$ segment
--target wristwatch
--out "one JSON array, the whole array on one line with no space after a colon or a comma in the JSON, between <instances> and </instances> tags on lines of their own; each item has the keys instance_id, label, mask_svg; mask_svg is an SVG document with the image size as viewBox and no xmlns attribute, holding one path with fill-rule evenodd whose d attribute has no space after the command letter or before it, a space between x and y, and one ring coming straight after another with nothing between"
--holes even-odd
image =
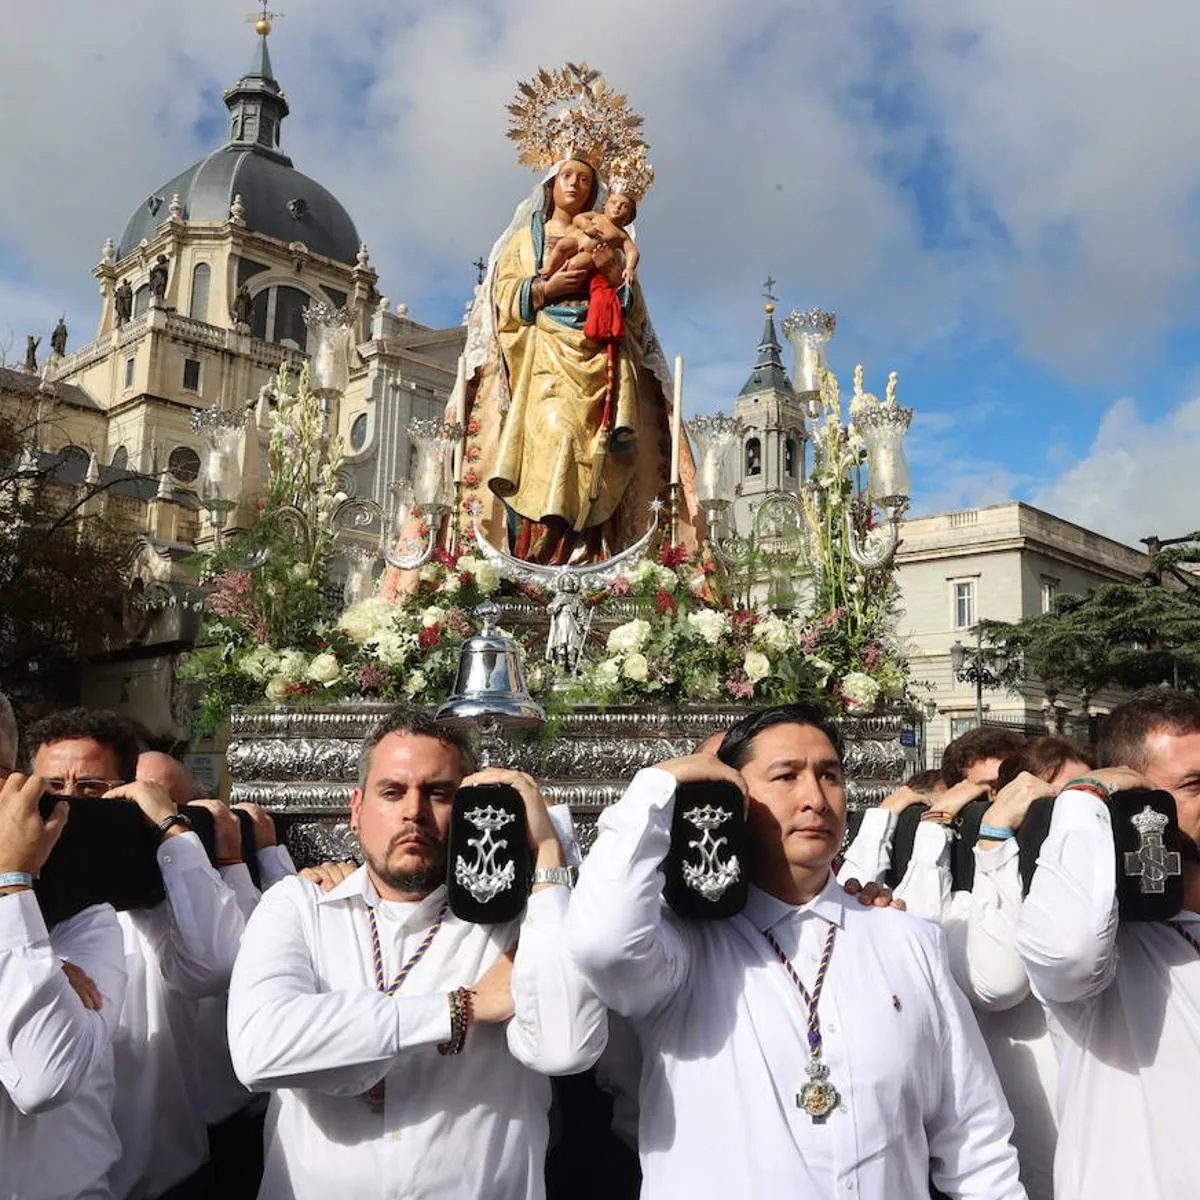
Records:
<instances>
[{"instance_id":1,"label":"wristwatch","mask_svg":"<svg viewBox=\"0 0 1200 1200\"><path fill-rule=\"evenodd\" d=\"M574 886L575 878L575 872L573 868L567 867L540 867L533 870L532 877L532 885L546 883L562 885L570 888Z\"/></svg>"},{"instance_id":2,"label":"wristwatch","mask_svg":"<svg viewBox=\"0 0 1200 1200\"><path fill-rule=\"evenodd\" d=\"M161 838L173 827L178 825L189 831L193 829L193 823L187 816L181 813L175 813L169 815L158 822L156 826Z\"/></svg>"}]
</instances>

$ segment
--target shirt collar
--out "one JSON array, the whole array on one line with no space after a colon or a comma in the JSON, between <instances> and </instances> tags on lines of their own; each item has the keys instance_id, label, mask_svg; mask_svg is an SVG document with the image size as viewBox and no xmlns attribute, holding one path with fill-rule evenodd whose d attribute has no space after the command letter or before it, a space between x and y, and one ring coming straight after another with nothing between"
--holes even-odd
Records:
<instances>
[{"instance_id":1,"label":"shirt collar","mask_svg":"<svg viewBox=\"0 0 1200 1200\"><path fill-rule=\"evenodd\" d=\"M380 899L376 890L370 879L365 866L361 866L338 885L329 891L320 894L317 903L322 904L349 898L359 898L370 908L374 908ZM443 884L420 901L413 914L422 913L428 908L435 911L445 899L447 887Z\"/></svg>"},{"instance_id":2,"label":"shirt collar","mask_svg":"<svg viewBox=\"0 0 1200 1200\"><path fill-rule=\"evenodd\" d=\"M840 927L844 925L844 912L847 896L831 870L827 882L819 893L809 902L800 906L791 905L765 892L753 884L749 885L745 915L760 931L765 932L777 924L793 916L801 918L811 914Z\"/></svg>"}]
</instances>

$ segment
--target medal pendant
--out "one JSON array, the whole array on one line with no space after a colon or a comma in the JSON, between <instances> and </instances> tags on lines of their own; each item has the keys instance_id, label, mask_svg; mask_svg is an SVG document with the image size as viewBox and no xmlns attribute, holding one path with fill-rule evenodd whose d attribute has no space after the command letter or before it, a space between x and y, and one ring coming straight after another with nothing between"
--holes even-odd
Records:
<instances>
[{"instance_id":1,"label":"medal pendant","mask_svg":"<svg viewBox=\"0 0 1200 1200\"><path fill-rule=\"evenodd\" d=\"M828 1069L821 1061L813 1060L808 1067L809 1080L801 1089L796 1098L798 1106L810 1116L814 1123L823 1123L839 1104L840 1100L839 1094L832 1084L828 1082Z\"/></svg>"},{"instance_id":2,"label":"medal pendant","mask_svg":"<svg viewBox=\"0 0 1200 1200\"><path fill-rule=\"evenodd\" d=\"M384 1113L386 1098L386 1082L382 1080L370 1088L367 1092L363 1093L363 1099L372 1113Z\"/></svg>"}]
</instances>

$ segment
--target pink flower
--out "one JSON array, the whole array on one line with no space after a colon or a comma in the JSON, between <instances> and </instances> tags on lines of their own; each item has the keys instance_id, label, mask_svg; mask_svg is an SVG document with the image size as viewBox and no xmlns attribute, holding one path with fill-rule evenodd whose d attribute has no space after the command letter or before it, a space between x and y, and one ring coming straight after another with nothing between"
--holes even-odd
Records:
<instances>
[{"instance_id":1,"label":"pink flower","mask_svg":"<svg viewBox=\"0 0 1200 1200\"><path fill-rule=\"evenodd\" d=\"M382 689L387 679L386 673L379 667L373 664L368 664L361 667L357 674L357 681L360 688L365 692L378 691Z\"/></svg>"},{"instance_id":2,"label":"pink flower","mask_svg":"<svg viewBox=\"0 0 1200 1200\"><path fill-rule=\"evenodd\" d=\"M453 607L448 610L446 620L446 627L450 632L462 637L468 636L471 631L471 622L464 610L458 607Z\"/></svg>"},{"instance_id":3,"label":"pink flower","mask_svg":"<svg viewBox=\"0 0 1200 1200\"><path fill-rule=\"evenodd\" d=\"M741 671L734 671L726 683L726 689L731 697L735 699L751 699L754 694L754 686Z\"/></svg>"}]
</instances>

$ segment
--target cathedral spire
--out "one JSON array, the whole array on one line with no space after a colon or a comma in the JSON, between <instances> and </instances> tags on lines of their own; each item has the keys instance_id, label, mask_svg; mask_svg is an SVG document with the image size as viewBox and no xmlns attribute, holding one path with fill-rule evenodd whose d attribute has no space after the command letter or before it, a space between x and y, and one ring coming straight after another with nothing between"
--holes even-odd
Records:
<instances>
[{"instance_id":1,"label":"cathedral spire","mask_svg":"<svg viewBox=\"0 0 1200 1200\"><path fill-rule=\"evenodd\" d=\"M784 367L774 321L775 303L769 303L764 306L766 317L755 366L739 395L745 395L771 390L791 391L791 384Z\"/></svg>"},{"instance_id":2,"label":"cathedral spire","mask_svg":"<svg viewBox=\"0 0 1200 1200\"><path fill-rule=\"evenodd\" d=\"M265 15L256 20L255 28L258 38L249 69L223 97L231 115L229 143L234 146L268 152L283 157L280 151L280 125L290 111L284 94L274 75L268 47L268 37L272 28L271 20Z\"/></svg>"}]
</instances>

